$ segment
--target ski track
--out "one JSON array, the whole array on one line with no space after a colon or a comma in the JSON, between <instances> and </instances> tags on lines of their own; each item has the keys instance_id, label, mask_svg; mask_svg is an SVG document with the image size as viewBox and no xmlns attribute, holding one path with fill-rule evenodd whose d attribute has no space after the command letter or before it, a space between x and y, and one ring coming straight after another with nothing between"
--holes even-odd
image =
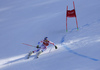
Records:
<instances>
[{"instance_id":1,"label":"ski track","mask_svg":"<svg viewBox=\"0 0 100 70\"><path fill-rule=\"evenodd\" d=\"M76 52L67 46L65 42L64 44L65 38L67 35L64 35L61 40L60 42L63 47L69 52L78 56L85 58L87 58L94 61L99 61L99 59L94 58L81 54ZM78 28L81 29L89 26L91 24L86 24L81 27ZM77 30L77 28L73 28L73 29L67 32L71 33L76 30ZM96 41L98 42L99 41L98 37ZM93 41L89 40L91 41L89 42L95 42ZM78 40L79 41L82 39ZM84 39L84 38L83 37L83 39Z\"/></svg>"},{"instance_id":2,"label":"ski track","mask_svg":"<svg viewBox=\"0 0 100 70\"><path fill-rule=\"evenodd\" d=\"M30 60L26 60L26 58L25 58L27 54L24 54L17 56L4 59L1 59L0 62L0 69L5 67L9 66L20 63L30 61L31 59Z\"/></svg>"}]
</instances>

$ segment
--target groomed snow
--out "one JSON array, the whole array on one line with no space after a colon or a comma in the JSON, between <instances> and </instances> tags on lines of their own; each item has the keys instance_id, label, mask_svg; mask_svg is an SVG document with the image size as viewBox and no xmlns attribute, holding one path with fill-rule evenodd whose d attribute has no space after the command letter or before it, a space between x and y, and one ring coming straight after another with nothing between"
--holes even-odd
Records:
<instances>
[{"instance_id":1,"label":"groomed snow","mask_svg":"<svg viewBox=\"0 0 100 70\"><path fill-rule=\"evenodd\" d=\"M0 0L0 70L100 70L100 55L99 57L100 49L100 22L100 13L99 15L100 9L100 2L99 0L28 0L8 0L10 1L4 0ZM48 39L53 42L57 45L58 49L55 49L54 46L50 45L47 50L40 55L38 59L35 58L35 54L34 54L29 58L31 59L26 59L27 55L30 51L36 50L36 48L21 44L24 43L29 44L35 46L36 46L39 41L43 40L44 36L45 38L47 35ZM68 18L68 32L66 32L66 7L68 4L68 9L73 9L73 1L75 2L75 5L78 22L79 26L79 30L76 29L76 27L75 18Z\"/></svg>"}]
</instances>

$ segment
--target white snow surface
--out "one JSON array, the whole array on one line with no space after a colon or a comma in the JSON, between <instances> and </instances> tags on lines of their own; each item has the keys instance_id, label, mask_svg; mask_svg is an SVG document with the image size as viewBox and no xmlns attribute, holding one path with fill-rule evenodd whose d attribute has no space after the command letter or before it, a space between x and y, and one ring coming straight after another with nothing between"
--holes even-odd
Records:
<instances>
[{"instance_id":1,"label":"white snow surface","mask_svg":"<svg viewBox=\"0 0 100 70\"><path fill-rule=\"evenodd\" d=\"M100 0L4 0L0 0L0 70L100 70L100 21ZM38 59L34 58L36 54L34 54L29 58L31 59L26 59L27 54L31 51L36 50L36 48L21 44L24 43L29 44L35 46L36 46L38 42L44 39L44 37L48 37L49 40L53 42L57 45L58 49L55 49L53 45L48 46L48 49L40 55ZM76 23L75 18L68 18L68 32L66 32L66 10L67 4L69 10L73 9L73 1L75 2L76 13L79 27L79 30L76 29Z\"/></svg>"}]
</instances>

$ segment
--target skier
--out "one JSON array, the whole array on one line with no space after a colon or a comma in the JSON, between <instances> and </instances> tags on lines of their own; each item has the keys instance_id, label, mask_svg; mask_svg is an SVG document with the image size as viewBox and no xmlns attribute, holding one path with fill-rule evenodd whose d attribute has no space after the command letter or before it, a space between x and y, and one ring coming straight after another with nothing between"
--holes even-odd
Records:
<instances>
[{"instance_id":1,"label":"skier","mask_svg":"<svg viewBox=\"0 0 100 70\"><path fill-rule=\"evenodd\" d=\"M46 50L48 45L51 44L55 46L55 49L57 49L57 46L52 42L48 40L48 37L45 37L43 41L38 42L38 45L36 46L37 50L33 51L30 52L28 56L29 59L29 55L30 57L33 53L37 53L37 59L39 55ZM40 45L39 47L40 43L42 43L41 47Z\"/></svg>"}]
</instances>

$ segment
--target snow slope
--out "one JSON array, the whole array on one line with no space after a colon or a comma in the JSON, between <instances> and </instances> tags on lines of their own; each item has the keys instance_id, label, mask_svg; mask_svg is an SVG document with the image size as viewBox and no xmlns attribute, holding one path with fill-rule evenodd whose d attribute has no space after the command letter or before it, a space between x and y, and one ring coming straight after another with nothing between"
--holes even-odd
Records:
<instances>
[{"instance_id":1,"label":"snow slope","mask_svg":"<svg viewBox=\"0 0 100 70\"><path fill-rule=\"evenodd\" d=\"M25 0L15 0L17 1L12 0L6 1L8 0L0 0L0 70L100 70L100 55L99 57L100 49L100 30L100 16L99 11L100 13L100 1L98 0L74 0L75 4L77 17L79 25L79 29L78 31L74 28L76 28L75 19L73 18L68 18L68 32L66 32L65 24L66 22L65 17L66 19L66 5L67 7L67 4L69 9L73 9L73 0L29 0L31 1ZM42 40L45 36L48 36L50 40L54 42L58 47L56 51L52 45L50 45L46 51L40 55L39 59L34 59L35 54L33 54L33 55L29 60L25 59L29 51L35 50L36 48L24 45L21 43L26 43L32 45L37 45L37 42Z\"/></svg>"}]
</instances>

